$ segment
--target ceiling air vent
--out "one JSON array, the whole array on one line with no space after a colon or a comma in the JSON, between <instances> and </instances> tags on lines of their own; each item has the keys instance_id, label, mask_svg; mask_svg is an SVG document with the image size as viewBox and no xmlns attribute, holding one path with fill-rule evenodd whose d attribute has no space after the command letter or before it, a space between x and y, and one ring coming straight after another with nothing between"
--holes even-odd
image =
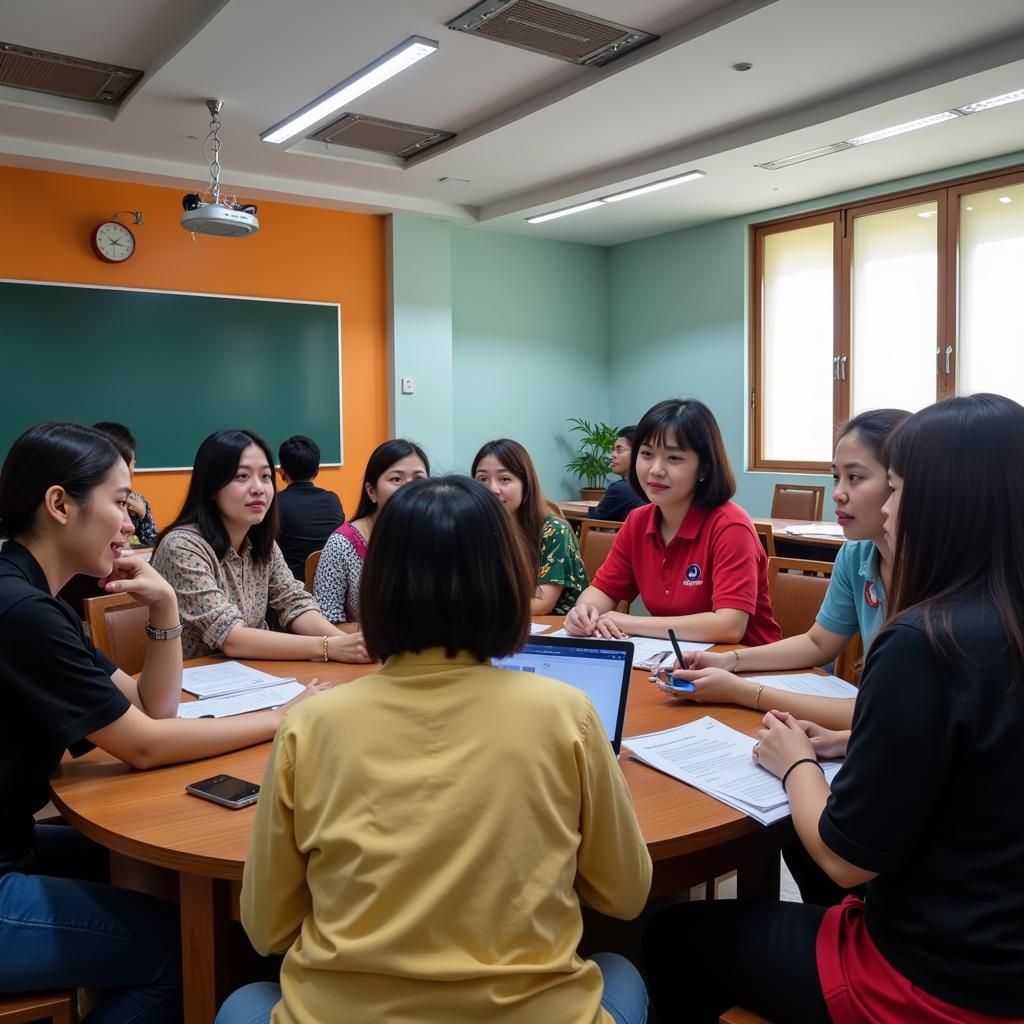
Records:
<instances>
[{"instance_id":1,"label":"ceiling air vent","mask_svg":"<svg viewBox=\"0 0 1024 1024\"><path fill-rule=\"evenodd\" d=\"M142 76L142 71L87 60L80 58L33 49L0 41L0 85L109 105L116 105Z\"/></svg>"},{"instance_id":2,"label":"ceiling air vent","mask_svg":"<svg viewBox=\"0 0 1024 1024\"><path fill-rule=\"evenodd\" d=\"M403 158L417 154L438 143L454 137L454 133L426 128L357 114L346 114L308 138L332 145L351 147L389 154Z\"/></svg>"},{"instance_id":3,"label":"ceiling air vent","mask_svg":"<svg viewBox=\"0 0 1024 1024\"><path fill-rule=\"evenodd\" d=\"M473 34L580 65L604 65L645 44L655 40L657 36L539 0L485 0L446 25L450 29Z\"/></svg>"}]
</instances>

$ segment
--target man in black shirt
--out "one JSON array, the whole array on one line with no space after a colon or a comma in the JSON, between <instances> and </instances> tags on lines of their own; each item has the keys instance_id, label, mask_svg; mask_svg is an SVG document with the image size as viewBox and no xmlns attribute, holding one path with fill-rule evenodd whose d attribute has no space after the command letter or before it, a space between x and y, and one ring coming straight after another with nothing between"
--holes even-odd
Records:
<instances>
[{"instance_id":1,"label":"man in black shirt","mask_svg":"<svg viewBox=\"0 0 1024 1024\"><path fill-rule=\"evenodd\" d=\"M278 543L289 566L297 579L303 580L306 557L313 552L322 549L327 539L345 520L342 504L336 493L314 486L313 481L319 471L320 449L312 439L296 434L283 442L279 448L280 474L287 488L278 493L280 531Z\"/></svg>"},{"instance_id":2,"label":"man in black shirt","mask_svg":"<svg viewBox=\"0 0 1024 1024\"><path fill-rule=\"evenodd\" d=\"M637 495L632 489L627 479L630 466L633 442L635 434L635 426L627 426L620 430L609 458L610 470L621 478L609 485L604 496L597 506L588 512L588 518L612 521L624 521L630 512L648 503L646 498Z\"/></svg>"}]
</instances>

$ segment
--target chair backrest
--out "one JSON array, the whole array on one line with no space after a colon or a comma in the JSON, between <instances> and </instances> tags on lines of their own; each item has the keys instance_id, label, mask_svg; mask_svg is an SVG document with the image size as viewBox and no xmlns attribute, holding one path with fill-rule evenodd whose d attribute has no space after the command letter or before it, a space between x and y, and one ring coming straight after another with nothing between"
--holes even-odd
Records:
<instances>
[{"instance_id":1,"label":"chair backrest","mask_svg":"<svg viewBox=\"0 0 1024 1024\"><path fill-rule=\"evenodd\" d=\"M719 1018L719 1024L772 1024L771 1021L751 1011L738 1007L734 1007L724 1013Z\"/></svg>"},{"instance_id":2,"label":"chair backrest","mask_svg":"<svg viewBox=\"0 0 1024 1024\"><path fill-rule=\"evenodd\" d=\"M617 521L586 519L581 522L579 541L580 552L588 577L592 581L608 554L622 523Z\"/></svg>"},{"instance_id":3,"label":"chair backrest","mask_svg":"<svg viewBox=\"0 0 1024 1024\"><path fill-rule=\"evenodd\" d=\"M781 629L784 638L807 632L813 624L827 589L834 565L829 562L774 557L769 559L768 581L770 598L775 618Z\"/></svg>"},{"instance_id":4,"label":"chair backrest","mask_svg":"<svg viewBox=\"0 0 1024 1024\"><path fill-rule=\"evenodd\" d=\"M543 503L547 513L557 516L559 518L565 518L560 505L551 499L543 498Z\"/></svg>"},{"instance_id":5,"label":"chair backrest","mask_svg":"<svg viewBox=\"0 0 1024 1024\"><path fill-rule=\"evenodd\" d=\"M772 525L769 523L759 523L755 522L754 525L755 530L765 550L768 557L772 558L776 556L776 549Z\"/></svg>"},{"instance_id":6,"label":"chair backrest","mask_svg":"<svg viewBox=\"0 0 1024 1024\"><path fill-rule=\"evenodd\" d=\"M313 584L317 568L322 555L323 549L319 549L309 554L306 559L304 566L304 585L307 592L313 593Z\"/></svg>"},{"instance_id":7,"label":"chair backrest","mask_svg":"<svg viewBox=\"0 0 1024 1024\"><path fill-rule=\"evenodd\" d=\"M78 1024L79 1019L76 989L60 992L12 993L0 995L0 1021L4 1024L27 1024L31 1022L49 1021L53 1024Z\"/></svg>"},{"instance_id":8,"label":"chair backrest","mask_svg":"<svg viewBox=\"0 0 1024 1024\"><path fill-rule=\"evenodd\" d=\"M145 658L147 642L145 627L149 613L148 607L136 603L131 596L126 594L110 594L86 599L84 603L85 617L93 644L104 653L121 669L131 675L141 671Z\"/></svg>"},{"instance_id":9,"label":"chair backrest","mask_svg":"<svg viewBox=\"0 0 1024 1024\"><path fill-rule=\"evenodd\" d=\"M824 505L825 487L820 485L775 484L771 510L771 517L817 522L821 520Z\"/></svg>"},{"instance_id":10,"label":"chair backrest","mask_svg":"<svg viewBox=\"0 0 1024 1024\"><path fill-rule=\"evenodd\" d=\"M864 652L862 638L858 632L852 637L842 654L834 661L833 674L859 687Z\"/></svg>"}]
</instances>

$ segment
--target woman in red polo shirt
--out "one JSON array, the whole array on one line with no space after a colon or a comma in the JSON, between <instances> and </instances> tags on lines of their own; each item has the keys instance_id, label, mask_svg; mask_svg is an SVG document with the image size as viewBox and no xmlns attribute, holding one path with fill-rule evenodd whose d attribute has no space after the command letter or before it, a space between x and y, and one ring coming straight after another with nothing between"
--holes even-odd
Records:
<instances>
[{"instance_id":1,"label":"woman in red polo shirt","mask_svg":"<svg viewBox=\"0 0 1024 1024\"><path fill-rule=\"evenodd\" d=\"M672 399L658 403L646 413L637 426L629 479L635 491L646 494L651 503L630 513L616 538L608 557L565 620L565 630L574 635L620 638L630 635L665 636L669 627L686 640L755 646L781 640L781 632L772 615L767 582L767 558L747 513L729 500L735 492L735 481L718 424L708 407L699 401ZM613 611L618 601L633 601L639 594L651 616L637 616Z\"/></svg>"},{"instance_id":2,"label":"woman in red polo shirt","mask_svg":"<svg viewBox=\"0 0 1024 1024\"><path fill-rule=\"evenodd\" d=\"M906 420L886 443L890 496L883 510L886 536L895 554L888 619L869 648L850 733L829 733L778 711L767 714L754 751L756 762L783 781L797 834L814 861L842 888L865 884L865 899L849 896L838 906L729 900L674 906L653 917L643 939L648 981L660 1021L714 1024L724 1009L737 1004L777 1021L826 1024L1020 1024L1024 1021L1024 789L1021 785L1021 751L1024 745L1024 483L1019 465L1024 443L1024 407L1003 396L979 394L938 402ZM845 755L845 762L829 788L816 758Z\"/></svg>"}]
</instances>

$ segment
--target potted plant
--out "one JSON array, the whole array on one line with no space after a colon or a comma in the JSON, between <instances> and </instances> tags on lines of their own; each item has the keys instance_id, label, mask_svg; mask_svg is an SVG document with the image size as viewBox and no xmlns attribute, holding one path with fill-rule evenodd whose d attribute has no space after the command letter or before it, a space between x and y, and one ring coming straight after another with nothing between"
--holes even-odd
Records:
<instances>
[{"instance_id":1,"label":"potted plant","mask_svg":"<svg viewBox=\"0 0 1024 1024\"><path fill-rule=\"evenodd\" d=\"M599 422L592 423L580 418L570 418L569 422L574 425L569 430L581 435L576 453L564 468L587 485L581 488L581 496L583 500L600 500L604 493L606 479L610 471L609 457L617 436L615 427Z\"/></svg>"}]
</instances>

